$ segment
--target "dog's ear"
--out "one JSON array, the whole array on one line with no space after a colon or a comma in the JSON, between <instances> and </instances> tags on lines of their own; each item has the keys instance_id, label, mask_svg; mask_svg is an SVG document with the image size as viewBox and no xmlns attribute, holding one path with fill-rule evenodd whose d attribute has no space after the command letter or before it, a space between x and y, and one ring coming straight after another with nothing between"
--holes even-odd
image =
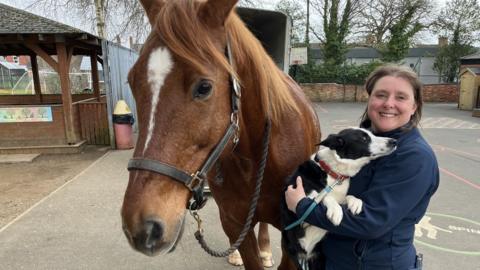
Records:
<instances>
[{"instance_id":1,"label":"dog's ear","mask_svg":"<svg viewBox=\"0 0 480 270\"><path fill-rule=\"evenodd\" d=\"M335 135L329 135L326 139L321 142L320 145L327 147L331 149L338 149L344 146L345 142L343 138L341 136Z\"/></svg>"}]
</instances>

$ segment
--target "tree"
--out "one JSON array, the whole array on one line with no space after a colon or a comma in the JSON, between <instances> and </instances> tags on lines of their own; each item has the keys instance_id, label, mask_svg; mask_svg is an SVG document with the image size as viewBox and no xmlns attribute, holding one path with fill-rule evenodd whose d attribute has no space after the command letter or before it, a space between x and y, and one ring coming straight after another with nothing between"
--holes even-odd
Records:
<instances>
[{"instance_id":1,"label":"tree","mask_svg":"<svg viewBox=\"0 0 480 270\"><path fill-rule=\"evenodd\" d=\"M398 62L404 58L408 54L408 50L412 43L412 39L416 33L418 33L424 26L418 21L414 21L415 15L423 3L420 1L406 1L404 14L398 21L393 23L388 29L390 33L388 40L385 45L381 45L379 46L382 57L382 61L387 62Z\"/></svg>"},{"instance_id":2,"label":"tree","mask_svg":"<svg viewBox=\"0 0 480 270\"><path fill-rule=\"evenodd\" d=\"M131 36L136 43L143 42L150 31L150 26L145 16L144 11L139 1L125 0L34 0L32 4L26 9L36 9L41 11L45 14L52 14L56 17L62 16L72 18L99 35L112 40L119 38L126 41Z\"/></svg>"},{"instance_id":3,"label":"tree","mask_svg":"<svg viewBox=\"0 0 480 270\"><path fill-rule=\"evenodd\" d=\"M460 60L463 56L474 53L473 43L480 40L480 13L478 13L480 6L477 0L450 0L437 18L434 25L436 33L440 34L448 38L449 44L441 48L434 62L434 68L440 75L441 79L445 82L453 82L457 81L460 65Z\"/></svg>"},{"instance_id":4,"label":"tree","mask_svg":"<svg viewBox=\"0 0 480 270\"><path fill-rule=\"evenodd\" d=\"M392 29L397 30L398 32L398 27L395 29L394 25L399 25L399 20L402 20L409 12L409 21L407 24L411 25L420 24L426 26L430 25L432 16L431 17L432 12L435 13L435 9L433 7L432 0L411 0L405 1L393 0L373 0L371 1L365 1L359 11L359 15L356 24L359 33L363 33L363 36L366 37L367 43L376 47L378 45L387 43ZM415 7L415 9L411 11L411 7Z\"/></svg>"},{"instance_id":5,"label":"tree","mask_svg":"<svg viewBox=\"0 0 480 270\"><path fill-rule=\"evenodd\" d=\"M33 2L27 9L39 9L45 14L51 14L54 12L53 16L60 17L57 15L72 17L82 25L89 27L91 31L97 33L97 35L111 40L120 39L125 41L132 37L134 43L143 43L150 32L151 28L142 6L138 0L33 0ZM239 5L250 7L262 7L260 0L242 0Z\"/></svg>"},{"instance_id":6,"label":"tree","mask_svg":"<svg viewBox=\"0 0 480 270\"><path fill-rule=\"evenodd\" d=\"M318 34L318 32L312 31L315 36L322 42L323 48L322 47L324 63L336 67L343 65L347 48L346 38L350 31L352 17L353 17L358 6L359 1L355 0L346 0L343 6L343 10L341 11L341 0L322 0L323 2L316 1L312 6L321 14L323 29L323 37ZM323 4L320 10L320 4Z\"/></svg>"},{"instance_id":7,"label":"tree","mask_svg":"<svg viewBox=\"0 0 480 270\"><path fill-rule=\"evenodd\" d=\"M302 38L304 36L306 20L306 17L303 6L298 3L298 1L292 0L281 0L275 5L275 10L280 11L288 15L292 22L292 29L290 39L292 45L300 43L303 41Z\"/></svg>"}]
</instances>

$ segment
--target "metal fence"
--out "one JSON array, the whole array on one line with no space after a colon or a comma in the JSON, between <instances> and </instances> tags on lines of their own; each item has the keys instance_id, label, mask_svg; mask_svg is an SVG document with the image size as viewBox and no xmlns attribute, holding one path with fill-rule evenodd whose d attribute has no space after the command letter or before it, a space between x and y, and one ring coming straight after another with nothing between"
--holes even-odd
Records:
<instances>
[{"instance_id":1,"label":"metal fence","mask_svg":"<svg viewBox=\"0 0 480 270\"><path fill-rule=\"evenodd\" d=\"M132 111L135 122L133 126L134 131L138 131L137 120L136 105L127 80L128 73L130 69L136 61L138 57L138 53L130 49L121 46L109 41L102 40L103 67L105 82L105 87L107 99L107 112L109 125L110 141L111 146L115 148L115 141L112 118L114 107L119 100L125 100Z\"/></svg>"}]
</instances>

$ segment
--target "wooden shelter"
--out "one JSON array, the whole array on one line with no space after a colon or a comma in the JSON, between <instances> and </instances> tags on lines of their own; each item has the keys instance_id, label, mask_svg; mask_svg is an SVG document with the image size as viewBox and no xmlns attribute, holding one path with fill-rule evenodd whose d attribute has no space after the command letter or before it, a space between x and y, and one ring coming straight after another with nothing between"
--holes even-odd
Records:
<instances>
[{"instance_id":1,"label":"wooden shelter","mask_svg":"<svg viewBox=\"0 0 480 270\"><path fill-rule=\"evenodd\" d=\"M14 110L15 108L30 107L50 109L51 113L50 121L36 121L32 118L22 122L9 121L0 121L0 147L12 146L47 145L76 145L85 140L84 128L81 124L81 108L78 104L92 101L99 103L104 99L100 94L97 61L103 64L101 57L102 53L102 40L96 36L75 28L0 3L0 56L17 55L29 56L31 61L31 70L33 77L34 95L0 95L0 109ZM71 60L74 55L88 56L91 60L91 73L93 93L77 95L72 95L69 74ZM61 91L60 95L42 93L42 88L39 77L38 57L42 58L58 74ZM102 105L105 109L103 115L99 112L93 121L106 122L106 106ZM26 112L27 119L30 116ZM91 111L91 107L87 110Z\"/></svg>"},{"instance_id":2,"label":"wooden shelter","mask_svg":"<svg viewBox=\"0 0 480 270\"><path fill-rule=\"evenodd\" d=\"M460 79L459 108L463 110L472 110L480 107L480 99L479 95L480 89L480 67L471 67L463 69L460 73Z\"/></svg>"}]
</instances>

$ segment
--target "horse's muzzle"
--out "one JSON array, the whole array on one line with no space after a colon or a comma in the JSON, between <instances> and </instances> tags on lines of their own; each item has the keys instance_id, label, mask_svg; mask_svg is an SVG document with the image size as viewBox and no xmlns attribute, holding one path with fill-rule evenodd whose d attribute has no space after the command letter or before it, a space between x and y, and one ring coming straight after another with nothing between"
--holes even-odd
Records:
<instances>
[{"instance_id":1,"label":"horse's muzzle","mask_svg":"<svg viewBox=\"0 0 480 270\"><path fill-rule=\"evenodd\" d=\"M174 235L173 239L166 239L165 230L165 226L161 220L154 218L150 218L145 220L140 230L134 234L130 233L124 225L124 232L130 243L133 248L138 251L148 256L153 256L157 255L161 253L165 253L173 251L175 247L181 236L183 229L183 222L177 227L177 231Z\"/></svg>"}]
</instances>

